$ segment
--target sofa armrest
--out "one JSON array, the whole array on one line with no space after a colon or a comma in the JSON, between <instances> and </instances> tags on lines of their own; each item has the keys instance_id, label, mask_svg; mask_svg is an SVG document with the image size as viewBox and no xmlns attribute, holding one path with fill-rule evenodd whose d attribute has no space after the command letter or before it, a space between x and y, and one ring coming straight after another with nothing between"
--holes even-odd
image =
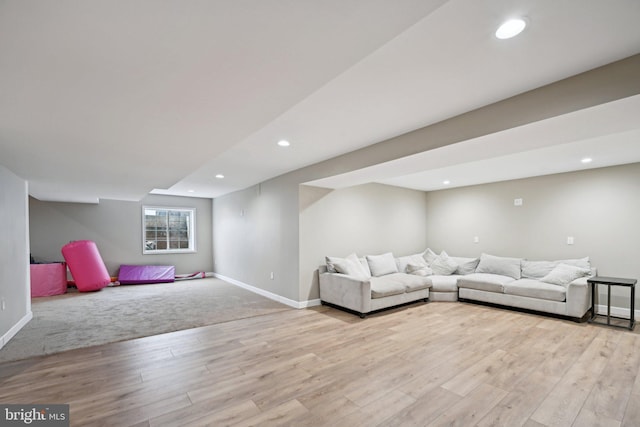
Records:
<instances>
[{"instance_id":1,"label":"sofa armrest","mask_svg":"<svg viewBox=\"0 0 640 427\"><path fill-rule=\"evenodd\" d=\"M320 273L319 280L320 300L343 307L362 313L368 313L371 309L371 284L370 279L361 279L339 273Z\"/></svg>"},{"instance_id":2,"label":"sofa armrest","mask_svg":"<svg viewBox=\"0 0 640 427\"><path fill-rule=\"evenodd\" d=\"M583 277L575 280L568 285L566 293L567 315L573 317L581 318L591 307L591 295L589 285L587 281L588 277Z\"/></svg>"}]
</instances>

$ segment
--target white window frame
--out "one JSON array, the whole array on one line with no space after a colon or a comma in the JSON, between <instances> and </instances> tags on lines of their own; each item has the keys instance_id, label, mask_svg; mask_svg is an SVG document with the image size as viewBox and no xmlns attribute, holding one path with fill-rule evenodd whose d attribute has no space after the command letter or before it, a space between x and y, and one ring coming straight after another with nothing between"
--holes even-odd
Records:
<instances>
[{"instance_id":1,"label":"white window frame","mask_svg":"<svg viewBox=\"0 0 640 427\"><path fill-rule=\"evenodd\" d=\"M187 207L146 206L142 206L142 244L143 254L159 254L182 253L193 253L197 252L196 247L196 209ZM148 249L146 215L147 210L158 210L170 212L171 211L187 212L189 214L188 219L188 242L189 247L182 249L173 248L161 249ZM169 242L168 238L169 234L168 223L167 225L167 243Z\"/></svg>"}]
</instances>

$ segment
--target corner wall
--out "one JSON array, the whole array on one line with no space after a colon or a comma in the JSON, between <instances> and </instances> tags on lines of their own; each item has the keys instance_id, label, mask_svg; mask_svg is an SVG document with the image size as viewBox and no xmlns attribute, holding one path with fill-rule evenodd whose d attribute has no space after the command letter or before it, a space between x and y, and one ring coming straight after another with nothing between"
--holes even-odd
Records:
<instances>
[{"instance_id":1,"label":"corner wall","mask_svg":"<svg viewBox=\"0 0 640 427\"><path fill-rule=\"evenodd\" d=\"M283 177L268 181L258 185L214 199L213 204L213 214L214 234L213 238L214 256L214 271L223 278L264 291L269 295L283 297L285 303L292 304L299 301L298 286L291 286L298 281L298 185Z\"/></svg>"},{"instance_id":2,"label":"corner wall","mask_svg":"<svg viewBox=\"0 0 640 427\"><path fill-rule=\"evenodd\" d=\"M638 220L640 209L640 163L596 169L431 192L427 193L427 241L429 246L437 251L444 249L452 256L478 256L483 252L501 256L516 256L535 260L542 259L552 260L589 256L599 275L640 279L640 226ZM629 290L612 287L612 306L629 309ZM514 206L514 198L523 198L522 206ZM571 236L575 243L569 246L566 239ZM640 295L636 295L636 307L640 307ZM473 243L474 236L479 236L479 243ZM604 294L599 301L606 301Z\"/></svg>"},{"instance_id":3,"label":"corner wall","mask_svg":"<svg viewBox=\"0 0 640 427\"><path fill-rule=\"evenodd\" d=\"M355 252L360 256L392 252L396 257L422 252L426 247L426 193L419 191L379 184L368 184L336 190L300 185L300 228L299 232L300 244L300 298L305 301L319 298L317 279L318 266L325 263L325 256L336 256L343 257Z\"/></svg>"},{"instance_id":4,"label":"corner wall","mask_svg":"<svg viewBox=\"0 0 640 427\"><path fill-rule=\"evenodd\" d=\"M210 199L154 195L149 195L142 200L137 202L102 199L99 204L92 204L45 202L30 198L31 253L39 261L62 261L61 248L70 241L87 239L95 241L108 270L112 276L117 275L120 264L138 264L175 265L177 274L213 270L211 204ZM174 207L196 207L196 253L174 254L154 254L142 255L142 205Z\"/></svg>"},{"instance_id":5,"label":"corner wall","mask_svg":"<svg viewBox=\"0 0 640 427\"><path fill-rule=\"evenodd\" d=\"M4 167L0 165L0 299L4 309L0 305L0 349L32 318L30 298L30 285L29 262L28 191L27 182L20 178Z\"/></svg>"}]
</instances>

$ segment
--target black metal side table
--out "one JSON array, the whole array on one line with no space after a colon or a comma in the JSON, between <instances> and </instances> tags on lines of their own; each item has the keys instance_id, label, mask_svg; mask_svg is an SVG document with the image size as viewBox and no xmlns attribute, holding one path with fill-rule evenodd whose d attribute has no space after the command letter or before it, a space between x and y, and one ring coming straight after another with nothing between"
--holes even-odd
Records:
<instances>
[{"instance_id":1,"label":"black metal side table","mask_svg":"<svg viewBox=\"0 0 640 427\"><path fill-rule=\"evenodd\" d=\"M586 280L591 286L591 299L592 303L591 307L592 313L588 323L593 323L619 327L624 327L633 330L635 323L635 319L634 315L635 309L635 286L638 280L634 279L596 276ZM621 286L630 288L630 318L628 319L611 316L611 286ZM607 306L606 323L596 321L596 305L597 285L607 285ZM629 320L629 326L621 325L611 324L611 317L618 319Z\"/></svg>"}]
</instances>

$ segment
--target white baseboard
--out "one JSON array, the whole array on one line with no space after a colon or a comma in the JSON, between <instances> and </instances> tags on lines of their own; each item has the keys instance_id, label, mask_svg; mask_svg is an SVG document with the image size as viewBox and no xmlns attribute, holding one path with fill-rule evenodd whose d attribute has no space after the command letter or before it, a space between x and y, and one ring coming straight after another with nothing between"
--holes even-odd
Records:
<instances>
[{"instance_id":1,"label":"white baseboard","mask_svg":"<svg viewBox=\"0 0 640 427\"><path fill-rule=\"evenodd\" d=\"M14 337L33 317L32 311L28 311L28 313L21 319L6 333L0 338L0 349L4 347L5 344L8 343L10 339Z\"/></svg>"},{"instance_id":2,"label":"white baseboard","mask_svg":"<svg viewBox=\"0 0 640 427\"><path fill-rule=\"evenodd\" d=\"M303 301L296 301L265 290L242 282L222 275L217 273L213 273L213 276L217 278L225 281L265 297L276 301L297 309L300 309L320 305L320 299L316 299Z\"/></svg>"},{"instance_id":3,"label":"white baseboard","mask_svg":"<svg viewBox=\"0 0 640 427\"><path fill-rule=\"evenodd\" d=\"M611 306L611 315L616 317L627 318L627 320L630 316L630 308L626 308ZM602 315L607 315L607 305L596 305L596 313ZM634 318L636 319L640 319L640 310L634 310L635 313Z\"/></svg>"}]
</instances>

